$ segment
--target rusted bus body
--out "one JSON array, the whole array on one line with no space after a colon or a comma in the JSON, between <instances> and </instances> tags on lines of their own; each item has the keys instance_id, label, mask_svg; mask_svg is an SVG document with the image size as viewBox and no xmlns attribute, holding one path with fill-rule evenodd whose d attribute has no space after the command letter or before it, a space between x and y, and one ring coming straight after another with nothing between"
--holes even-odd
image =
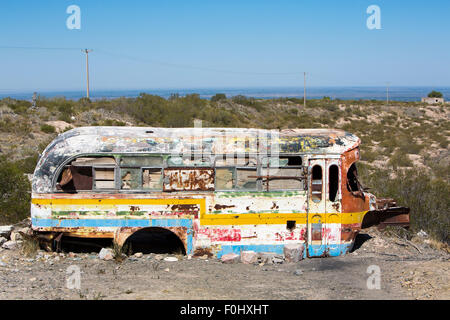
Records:
<instances>
[{"instance_id":1,"label":"rusted bus body","mask_svg":"<svg viewBox=\"0 0 450 320\"><path fill-rule=\"evenodd\" d=\"M86 127L70 130L57 137L46 149L41 157L34 173L31 212L33 229L38 232L90 238L113 238L118 244L124 244L128 237L140 230L150 228L164 228L176 234L182 242L187 254L209 252L218 257L226 253L247 250L282 253L284 245L290 243L303 243L306 249L303 254L309 257L342 255L352 248L356 235L362 227L385 222L407 225L409 221L408 208L400 208L387 201L377 201L374 195L364 191L358 181L354 165L359 159L359 138L342 130L303 129L272 131L252 129L188 128L173 129L159 128L103 127Z\"/></svg>"}]
</instances>

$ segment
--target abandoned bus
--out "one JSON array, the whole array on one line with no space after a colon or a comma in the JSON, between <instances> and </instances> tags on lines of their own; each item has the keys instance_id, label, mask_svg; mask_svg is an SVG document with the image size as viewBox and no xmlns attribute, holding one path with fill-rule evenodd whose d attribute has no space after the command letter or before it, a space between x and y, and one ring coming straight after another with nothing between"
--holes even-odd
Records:
<instances>
[{"instance_id":1,"label":"abandoned bus","mask_svg":"<svg viewBox=\"0 0 450 320\"><path fill-rule=\"evenodd\" d=\"M397 207L393 199L378 199L363 188L358 180L356 164L360 157L360 138L341 130L315 129L264 130L257 129L205 128L101 127L81 127L60 134L45 150L39 160L33 176L31 212L32 228L36 234L53 241L62 237L95 238L109 238L121 246L138 234L166 232L179 240L184 253L191 255L213 255L219 258L226 253L246 251L283 253L283 246L290 243L303 244L304 257L339 256L351 250L359 231L367 226L392 224L407 226L409 222L409 208Z\"/></svg>"}]
</instances>

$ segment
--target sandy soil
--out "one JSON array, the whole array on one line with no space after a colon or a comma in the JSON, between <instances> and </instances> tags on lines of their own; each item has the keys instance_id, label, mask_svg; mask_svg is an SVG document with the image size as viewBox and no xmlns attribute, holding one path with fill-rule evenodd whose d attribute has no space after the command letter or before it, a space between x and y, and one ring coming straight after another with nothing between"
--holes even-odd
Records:
<instances>
[{"instance_id":1,"label":"sandy soil","mask_svg":"<svg viewBox=\"0 0 450 320\"><path fill-rule=\"evenodd\" d=\"M424 242L411 245L396 238L387 238L374 229L360 235L354 252L341 257L306 259L297 263L269 264L264 265L224 264L216 259L203 259L178 256L179 261L173 262L158 260L169 255L148 254L140 258L133 257L122 262L100 260L95 253L62 254L41 252L37 258L24 257L19 250L0 249L0 295L0 299L280 299L284 300L295 299L450 299L449 253L432 248ZM70 289L66 287L68 277L67 268L72 265L78 266L81 272L80 289ZM380 270L380 289L368 289L367 282L369 277L368 266L378 266Z\"/></svg>"}]
</instances>

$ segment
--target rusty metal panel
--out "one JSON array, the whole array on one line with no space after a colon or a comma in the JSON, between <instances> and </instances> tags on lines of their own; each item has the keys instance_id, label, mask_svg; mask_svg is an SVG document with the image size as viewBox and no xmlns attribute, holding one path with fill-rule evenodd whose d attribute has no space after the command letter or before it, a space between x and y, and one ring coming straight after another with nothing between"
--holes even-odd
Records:
<instances>
[{"instance_id":1,"label":"rusty metal panel","mask_svg":"<svg viewBox=\"0 0 450 320\"><path fill-rule=\"evenodd\" d=\"M214 191L214 169L198 168L194 169L178 168L169 168L164 170L164 178L163 191Z\"/></svg>"}]
</instances>

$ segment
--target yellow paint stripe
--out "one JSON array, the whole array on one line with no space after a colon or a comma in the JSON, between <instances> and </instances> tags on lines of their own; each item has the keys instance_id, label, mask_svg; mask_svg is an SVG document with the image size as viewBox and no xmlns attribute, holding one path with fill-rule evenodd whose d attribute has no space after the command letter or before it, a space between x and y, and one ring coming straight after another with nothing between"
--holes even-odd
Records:
<instances>
[{"instance_id":1,"label":"yellow paint stripe","mask_svg":"<svg viewBox=\"0 0 450 320\"><path fill-rule=\"evenodd\" d=\"M31 200L33 204L42 205L49 205L63 207L73 205L79 205L90 206L95 205L105 207L113 205L165 205L192 204L200 206L200 221L201 225L240 225L273 224L285 224L287 220L293 220L300 224L306 224L306 213L270 213L222 214L206 214L206 200L203 198L179 199L172 198L160 199L66 199L37 199L35 198ZM329 217L333 216L332 222L336 224L336 214L341 224L348 224L361 223L364 216L367 211L362 212L350 213L309 213L310 222L313 216L319 215L323 223L327 223Z\"/></svg>"}]
</instances>

